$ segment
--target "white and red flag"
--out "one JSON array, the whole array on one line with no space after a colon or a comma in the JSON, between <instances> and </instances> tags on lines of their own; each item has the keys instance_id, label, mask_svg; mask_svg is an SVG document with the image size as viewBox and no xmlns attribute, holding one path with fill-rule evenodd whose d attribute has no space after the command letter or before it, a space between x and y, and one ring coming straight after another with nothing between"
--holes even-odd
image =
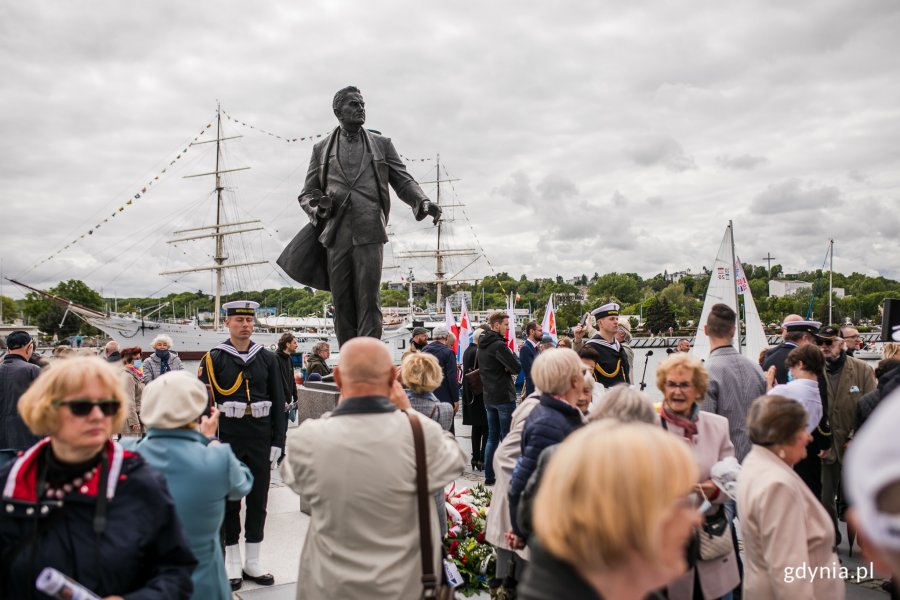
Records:
<instances>
[{"instance_id":1,"label":"white and red flag","mask_svg":"<svg viewBox=\"0 0 900 600\"><path fill-rule=\"evenodd\" d=\"M453 334L456 339L452 348L455 354L458 348L459 336L459 328L455 320L452 310L449 298L445 298L445 323L449 332Z\"/></svg>"},{"instance_id":2,"label":"white and red flag","mask_svg":"<svg viewBox=\"0 0 900 600\"><path fill-rule=\"evenodd\" d=\"M513 353L518 354L518 347L516 342L515 325L515 300L511 291L507 303L507 311L509 319L509 328L506 337L507 345Z\"/></svg>"},{"instance_id":3,"label":"white and red flag","mask_svg":"<svg viewBox=\"0 0 900 600\"><path fill-rule=\"evenodd\" d=\"M553 339L554 343L558 342L555 313L553 303L553 295L551 294L546 307L542 323L542 330L544 334L549 334Z\"/></svg>"},{"instance_id":4,"label":"white and red flag","mask_svg":"<svg viewBox=\"0 0 900 600\"><path fill-rule=\"evenodd\" d=\"M474 330L468 315L465 299L461 297L460 318L458 329L459 331L458 340L457 361L460 366L463 360L463 355L468 347L472 342Z\"/></svg>"}]
</instances>

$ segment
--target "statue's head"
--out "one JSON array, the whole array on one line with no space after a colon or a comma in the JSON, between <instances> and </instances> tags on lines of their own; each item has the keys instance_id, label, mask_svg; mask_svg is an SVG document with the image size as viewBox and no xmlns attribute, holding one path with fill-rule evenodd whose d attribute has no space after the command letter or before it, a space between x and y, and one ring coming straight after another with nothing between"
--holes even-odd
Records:
<instances>
[{"instance_id":1,"label":"statue's head","mask_svg":"<svg viewBox=\"0 0 900 600\"><path fill-rule=\"evenodd\" d=\"M360 91L356 86L348 86L338 91L333 98L333 110L339 122L346 128L357 129L365 123L365 104Z\"/></svg>"}]
</instances>

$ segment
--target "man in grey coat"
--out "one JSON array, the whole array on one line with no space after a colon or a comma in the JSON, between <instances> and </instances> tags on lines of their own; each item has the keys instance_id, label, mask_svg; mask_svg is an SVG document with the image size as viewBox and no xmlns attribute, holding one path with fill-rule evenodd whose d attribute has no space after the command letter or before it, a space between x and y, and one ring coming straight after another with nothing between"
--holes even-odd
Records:
<instances>
[{"instance_id":1,"label":"man in grey coat","mask_svg":"<svg viewBox=\"0 0 900 600\"><path fill-rule=\"evenodd\" d=\"M27 332L19 330L9 334L6 341L8 353L0 364L0 450L24 450L35 444L41 438L33 435L19 415L17 408L19 398L39 375L41 371L40 367L29 362L34 351L34 342Z\"/></svg>"},{"instance_id":2,"label":"man in grey coat","mask_svg":"<svg viewBox=\"0 0 900 600\"><path fill-rule=\"evenodd\" d=\"M406 168L390 139L362 127L365 122L365 104L358 88L350 86L337 91L333 100L333 111L340 124L330 135L314 146L304 186L298 201L311 220L279 258L278 263L291 277L303 284L332 291L335 310L335 330L340 345L357 336L382 337L382 316L379 304L383 253L383 246L387 241L386 227L390 210L389 184L400 200L411 207L418 221L430 215L436 225L441 215L441 207L430 202Z\"/></svg>"},{"instance_id":3,"label":"man in grey coat","mask_svg":"<svg viewBox=\"0 0 900 600\"><path fill-rule=\"evenodd\" d=\"M709 377L709 381L702 409L726 417L729 423L729 436L735 448L735 456L740 463L752 448L747 432L746 418L750 405L754 399L766 393L766 383L759 365L738 352L733 343L736 330L736 312L728 306L720 303L713 306L704 329L710 340L710 355L705 364Z\"/></svg>"}]
</instances>

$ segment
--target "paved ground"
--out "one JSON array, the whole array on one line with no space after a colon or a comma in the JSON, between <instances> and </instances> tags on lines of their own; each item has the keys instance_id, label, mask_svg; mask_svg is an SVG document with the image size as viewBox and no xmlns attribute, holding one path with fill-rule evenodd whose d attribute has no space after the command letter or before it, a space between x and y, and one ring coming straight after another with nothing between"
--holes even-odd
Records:
<instances>
[{"instance_id":1,"label":"paved ground","mask_svg":"<svg viewBox=\"0 0 900 600\"><path fill-rule=\"evenodd\" d=\"M269 496L265 541L262 546L261 556L263 563L275 575L276 585L268 588L245 582L243 589L234 595L236 600L293 600L296 596L296 583L298 574L300 553L310 518L300 512L298 497L282 483L277 473L273 473L272 485ZM853 577L846 585L848 600L884 600L889 596L880 589L881 579L873 578L871 573L857 583L855 576L857 568L868 568L856 545L852 558L848 552L847 535L843 530L843 541L837 552L842 564L847 567ZM483 480L483 475L468 470L457 481L457 488L468 486ZM466 451L470 451L469 429L458 420L455 425L458 439ZM488 599L487 593L471 597L475 599Z\"/></svg>"}]
</instances>

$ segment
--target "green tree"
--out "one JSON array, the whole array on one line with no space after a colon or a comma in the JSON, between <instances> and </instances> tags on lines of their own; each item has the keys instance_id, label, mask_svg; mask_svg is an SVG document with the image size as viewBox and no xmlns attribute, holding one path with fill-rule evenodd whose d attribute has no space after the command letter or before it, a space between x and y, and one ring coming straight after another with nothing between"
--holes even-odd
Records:
<instances>
[{"instance_id":1,"label":"green tree","mask_svg":"<svg viewBox=\"0 0 900 600\"><path fill-rule=\"evenodd\" d=\"M1 314L2 312L2 318L0 318L0 323L10 323L19 316L20 311L16 303L13 299L6 296L0 296L0 306L2 306Z\"/></svg>"},{"instance_id":2,"label":"green tree","mask_svg":"<svg viewBox=\"0 0 900 600\"><path fill-rule=\"evenodd\" d=\"M588 292L590 297L600 300L614 299L621 304L632 304L640 300L640 296L638 285L640 278L636 273L627 273L623 274L615 273L610 273L601 276L589 288Z\"/></svg>"},{"instance_id":3,"label":"green tree","mask_svg":"<svg viewBox=\"0 0 900 600\"><path fill-rule=\"evenodd\" d=\"M674 311L666 298L653 297L647 307L645 314L645 320L648 331L655 334L668 330L669 327L676 328L677 324Z\"/></svg>"},{"instance_id":4,"label":"green tree","mask_svg":"<svg viewBox=\"0 0 900 600\"><path fill-rule=\"evenodd\" d=\"M95 335L99 333L95 328L87 325L75 315L67 314L66 307L55 300L31 292L26 295L23 311L28 319L47 335L57 335L62 338L79 333L90 335ZM49 291L54 294L75 304L98 310L104 310L104 302L102 297L82 281L73 279L60 283Z\"/></svg>"}]
</instances>

